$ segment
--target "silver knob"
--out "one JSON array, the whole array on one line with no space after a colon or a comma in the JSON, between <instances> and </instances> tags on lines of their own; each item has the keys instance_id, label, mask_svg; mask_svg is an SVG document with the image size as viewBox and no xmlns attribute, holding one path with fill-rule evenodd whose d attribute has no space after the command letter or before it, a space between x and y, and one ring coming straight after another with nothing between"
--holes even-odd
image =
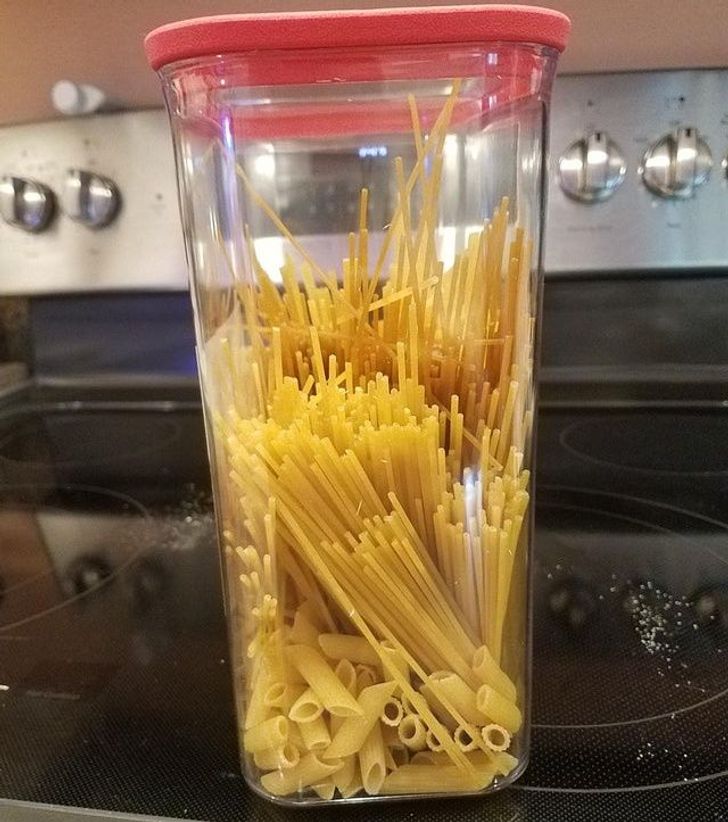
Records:
<instances>
[{"instance_id":1,"label":"silver knob","mask_svg":"<svg viewBox=\"0 0 728 822\"><path fill-rule=\"evenodd\" d=\"M643 159L640 171L645 186L653 193L666 198L688 198L694 195L695 189L701 185L708 179L712 166L712 156L708 145L702 140L694 127L683 127L663 137L648 149Z\"/></svg>"},{"instance_id":2,"label":"silver knob","mask_svg":"<svg viewBox=\"0 0 728 822\"><path fill-rule=\"evenodd\" d=\"M52 218L55 208L55 198L52 191L48 186L31 179L12 176L5 176L0 179L0 216L9 224L30 232L39 232L44 230Z\"/></svg>"},{"instance_id":3,"label":"silver knob","mask_svg":"<svg viewBox=\"0 0 728 822\"><path fill-rule=\"evenodd\" d=\"M108 225L117 214L120 203L120 197L118 189L113 181L95 173L79 169L70 169L65 179L61 199L64 213L73 220L92 228L98 228Z\"/></svg>"},{"instance_id":4,"label":"silver knob","mask_svg":"<svg viewBox=\"0 0 728 822\"><path fill-rule=\"evenodd\" d=\"M595 131L585 137L573 142L560 157L558 167L560 184L564 192L571 198L587 203L603 201L611 197L623 181L626 173L626 165L621 149L602 131Z\"/></svg>"}]
</instances>

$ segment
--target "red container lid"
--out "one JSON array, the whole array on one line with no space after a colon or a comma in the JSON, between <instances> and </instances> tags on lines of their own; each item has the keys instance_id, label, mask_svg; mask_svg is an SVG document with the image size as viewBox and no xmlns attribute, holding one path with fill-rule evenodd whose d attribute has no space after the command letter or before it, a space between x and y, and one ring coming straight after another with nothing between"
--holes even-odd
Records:
<instances>
[{"instance_id":1,"label":"red container lid","mask_svg":"<svg viewBox=\"0 0 728 822\"><path fill-rule=\"evenodd\" d=\"M279 50L451 44L475 44L491 42L507 42L537 44L563 51L570 29L570 19L558 11L536 7L511 5L487 5L289 13L228 15L198 18L166 25L153 30L145 39L145 50L151 66L156 70L170 63L188 59L225 54Z\"/></svg>"}]
</instances>

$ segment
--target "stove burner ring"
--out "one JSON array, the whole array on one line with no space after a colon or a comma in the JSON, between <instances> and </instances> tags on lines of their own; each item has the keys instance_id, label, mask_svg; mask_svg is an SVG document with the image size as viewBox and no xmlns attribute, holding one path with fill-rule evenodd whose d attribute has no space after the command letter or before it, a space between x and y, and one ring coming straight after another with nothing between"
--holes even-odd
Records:
<instances>
[{"instance_id":1,"label":"stove burner ring","mask_svg":"<svg viewBox=\"0 0 728 822\"><path fill-rule=\"evenodd\" d=\"M664 451L664 444L675 431L676 425L674 420L662 431L659 426L660 417L649 428L637 431L634 427L638 421L628 415L614 418L603 418L575 421L562 430L559 436L559 444L572 456L595 465L628 471L638 474L661 476L711 477L728 475L728 453L720 443L725 441L728 431L728 427L722 418L707 417L698 423L703 426L711 426L693 441L696 445L695 449L688 448L688 442L680 442L684 450L676 456L672 464L688 463L695 460L695 451L699 450L702 464L708 464L717 459L717 463L708 468L689 467L681 468L655 466L649 463ZM723 427L719 432L714 425L716 418ZM714 448L704 445L709 440L718 445ZM615 453L624 454L623 462L615 457Z\"/></svg>"},{"instance_id":2,"label":"stove burner ring","mask_svg":"<svg viewBox=\"0 0 728 822\"><path fill-rule=\"evenodd\" d=\"M109 584L123 572L135 563L144 550L144 542L138 542L135 547L120 564L116 565L107 576L99 579L98 583L63 599L49 608L6 624L0 625L0 640L11 631L56 612L97 592ZM89 485L69 484L47 489L52 492L90 494L118 500L134 511L145 522L151 522L152 518L146 507L137 500L121 492ZM45 572L23 580L4 589L4 596L28 586L49 574ZM35 485L2 486L2 492L21 492L25 490L36 493L43 488Z\"/></svg>"},{"instance_id":3,"label":"stove burner ring","mask_svg":"<svg viewBox=\"0 0 728 822\"><path fill-rule=\"evenodd\" d=\"M531 792L580 794L602 794L637 793L664 789L686 787L695 784L717 780L728 776L728 769L718 772L661 783L653 783L640 785L585 788L574 787L529 785L520 783L510 786L509 790L517 790Z\"/></svg>"},{"instance_id":4,"label":"stove burner ring","mask_svg":"<svg viewBox=\"0 0 728 822\"><path fill-rule=\"evenodd\" d=\"M728 697L728 686L705 698L687 705L647 716L607 722L580 722L576 723L562 722L534 722L532 727L545 730L552 729L577 729L613 728L644 724L677 717ZM625 495L589 489L589 490L565 486L545 485L540 487L545 491L568 493L580 496L598 497L605 501L612 499L675 513L703 522L728 533L728 524L676 506L630 495ZM543 507L595 514L599 516L618 520L643 527L649 530L675 535L675 531L653 522L592 506L553 502L537 502L537 507ZM719 563L728 566L728 560L704 544L699 548Z\"/></svg>"}]
</instances>

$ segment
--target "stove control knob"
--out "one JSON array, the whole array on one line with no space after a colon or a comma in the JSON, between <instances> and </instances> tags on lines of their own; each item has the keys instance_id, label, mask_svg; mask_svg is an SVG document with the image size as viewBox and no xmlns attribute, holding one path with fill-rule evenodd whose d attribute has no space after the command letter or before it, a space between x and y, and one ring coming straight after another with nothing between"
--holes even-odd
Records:
<instances>
[{"instance_id":1,"label":"stove control knob","mask_svg":"<svg viewBox=\"0 0 728 822\"><path fill-rule=\"evenodd\" d=\"M0 179L0 214L6 223L32 233L41 232L46 228L53 216L55 208L55 198L51 189L45 185L32 179L12 176L5 176Z\"/></svg>"},{"instance_id":2,"label":"stove control knob","mask_svg":"<svg viewBox=\"0 0 728 822\"><path fill-rule=\"evenodd\" d=\"M712 156L709 147L700 137L695 127L681 127L673 133L664 136L649 148L643 159L640 171L645 186L653 193L665 198L685 199L694 195L696 189L708 179L712 166Z\"/></svg>"},{"instance_id":3,"label":"stove control knob","mask_svg":"<svg viewBox=\"0 0 728 822\"><path fill-rule=\"evenodd\" d=\"M604 131L596 131L572 143L561 156L558 163L559 181L562 189L570 197L581 202L590 203L602 201L611 197L623 181L626 173L626 164L621 150Z\"/></svg>"},{"instance_id":4,"label":"stove control knob","mask_svg":"<svg viewBox=\"0 0 728 822\"><path fill-rule=\"evenodd\" d=\"M73 220L92 228L100 228L109 224L116 216L120 203L119 190L113 181L96 173L78 169L70 169L66 177L61 198L64 213Z\"/></svg>"}]
</instances>

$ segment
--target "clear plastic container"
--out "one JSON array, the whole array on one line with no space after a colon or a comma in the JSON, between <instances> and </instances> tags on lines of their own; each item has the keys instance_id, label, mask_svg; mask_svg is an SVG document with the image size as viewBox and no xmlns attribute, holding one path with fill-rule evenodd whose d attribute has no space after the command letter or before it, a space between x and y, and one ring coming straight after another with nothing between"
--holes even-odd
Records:
<instances>
[{"instance_id":1,"label":"clear plastic container","mask_svg":"<svg viewBox=\"0 0 728 822\"><path fill-rule=\"evenodd\" d=\"M568 33L568 19L554 12L522 7L475 7L210 18L163 27L147 37L147 54L162 78L173 133L222 555L243 770L253 789L283 802L310 803L390 796L486 792L508 784L523 771L528 757L530 668L529 582L534 410L548 101L555 65Z\"/></svg>"}]
</instances>

